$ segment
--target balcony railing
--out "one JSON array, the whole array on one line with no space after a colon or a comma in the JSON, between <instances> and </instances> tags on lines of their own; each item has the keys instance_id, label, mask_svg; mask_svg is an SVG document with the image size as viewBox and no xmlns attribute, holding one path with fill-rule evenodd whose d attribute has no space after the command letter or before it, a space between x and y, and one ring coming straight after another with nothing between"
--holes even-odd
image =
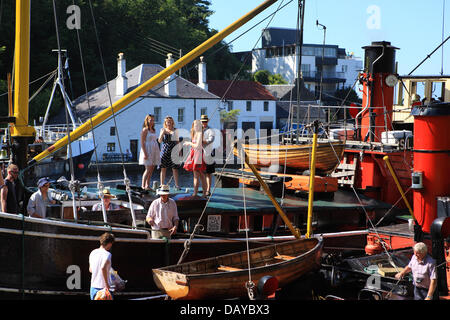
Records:
<instances>
[{"instance_id":1,"label":"balcony railing","mask_svg":"<svg viewBox=\"0 0 450 320\"><path fill-rule=\"evenodd\" d=\"M324 73L323 71L323 79L346 79L345 74L344 72L325 71ZM313 78L317 80L320 80L322 71L302 71L303 77L306 78Z\"/></svg>"}]
</instances>

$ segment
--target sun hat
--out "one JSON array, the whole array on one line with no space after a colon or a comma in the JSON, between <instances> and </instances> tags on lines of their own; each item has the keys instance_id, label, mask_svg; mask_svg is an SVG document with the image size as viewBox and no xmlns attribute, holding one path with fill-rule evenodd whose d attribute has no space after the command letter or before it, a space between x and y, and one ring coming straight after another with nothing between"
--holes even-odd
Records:
<instances>
[{"instance_id":1,"label":"sun hat","mask_svg":"<svg viewBox=\"0 0 450 320\"><path fill-rule=\"evenodd\" d=\"M104 190L103 188L103 197L106 198L111 198L109 199L115 198L115 196L111 194L109 189L105 188Z\"/></svg>"},{"instance_id":2,"label":"sun hat","mask_svg":"<svg viewBox=\"0 0 450 320\"><path fill-rule=\"evenodd\" d=\"M202 114L204 115L201 115L201 120L202 122L206 122L209 121L208 116L206 114Z\"/></svg>"},{"instance_id":3,"label":"sun hat","mask_svg":"<svg viewBox=\"0 0 450 320\"><path fill-rule=\"evenodd\" d=\"M50 183L53 181L49 179L51 178L45 177L42 178L40 178L37 183L38 188L40 188L44 186L45 184Z\"/></svg>"},{"instance_id":4,"label":"sun hat","mask_svg":"<svg viewBox=\"0 0 450 320\"><path fill-rule=\"evenodd\" d=\"M161 185L161 187L157 190L157 194L160 195L166 195L170 194L170 189L168 185Z\"/></svg>"}]
</instances>

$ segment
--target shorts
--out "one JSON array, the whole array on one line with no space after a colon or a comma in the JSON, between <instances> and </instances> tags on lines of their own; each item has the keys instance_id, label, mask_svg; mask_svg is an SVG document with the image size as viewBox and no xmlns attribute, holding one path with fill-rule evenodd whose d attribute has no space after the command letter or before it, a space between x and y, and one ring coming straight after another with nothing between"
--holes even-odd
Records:
<instances>
[{"instance_id":1,"label":"shorts","mask_svg":"<svg viewBox=\"0 0 450 320\"><path fill-rule=\"evenodd\" d=\"M205 173L207 174L211 174L215 172L215 163L211 164L206 164L206 168Z\"/></svg>"}]
</instances>

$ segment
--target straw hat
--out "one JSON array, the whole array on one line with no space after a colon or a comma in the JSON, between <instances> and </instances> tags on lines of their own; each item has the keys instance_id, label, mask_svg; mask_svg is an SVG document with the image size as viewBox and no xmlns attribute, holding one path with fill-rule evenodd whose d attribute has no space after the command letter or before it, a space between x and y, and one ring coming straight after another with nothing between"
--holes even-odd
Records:
<instances>
[{"instance_id":1,"label":"straw hat","mask_svg":"<svg viewBox=\"0 0 450 320\"><path fill-rule=\"evenodd\" d=\"M103 189L103 197L105 198L114 199L115 197L115 196L111 194L109 189Z\"/></svg>"},{"instance_id":2,"label":"straw hat","mask_svg":"<svg viewBox=\"0 0 450 320\"><path fill-rule=\"evenodd\" d=\"M202 114L204 115L201 115L201 120L200 118L201 122L208 122L209 120L207 115L206 114Z\"/></svg>"},{"instance_id":3,"label":"straw hat","mask_svg":"<svg viewBox=\"0 0 450 320\"><path fill-rule=\"evenodd\" d=\"M160 195L169 195L170 193L170 187L167 185L161 185L161 187L157 190L157 194Z\"/></svg>"}]
</instances>

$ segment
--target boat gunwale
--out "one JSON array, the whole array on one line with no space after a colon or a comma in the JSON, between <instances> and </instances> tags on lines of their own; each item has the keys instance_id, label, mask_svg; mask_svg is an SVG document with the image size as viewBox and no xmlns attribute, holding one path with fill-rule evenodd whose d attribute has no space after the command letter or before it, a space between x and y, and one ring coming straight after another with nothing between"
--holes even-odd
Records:
<instances>
[{"instance_id":1,"label":"boat gunwale","mask_svg":"<svg viewBox=\"0 0 450 320\"><path fill-rule=\"evenodd\" d=\"M323 236L316 237L297 239L267 246L249 250L249 253L268 249L268 247L276 247L282 245L287 245L294 242L309 240L316 240L317 242L313 247L300 255L296 256L292 259L288 260L284 260L268 265L256 267L252 267L250 271L256 273L264 269L278 268L282 265L286 265L293 264L312 255L323 246ZM221 271L209 273L189 274L173 271L168 269L176 268L181 265L173 265L160 268L155 268L151 271L158 273L170 273L175 276L185 277L189 284L189 279L206 278L215 277L225 275L228 277L237 277L248 273L249 269L247 268L241 270L231 271ZM213 258L208 258L185 263L188 264L197 264L219 258L217 257L211 257ZM224 257L236 255L238 253L230 253L230 254L218 256L220 257Z\"/></svg>"}]
</instances>

